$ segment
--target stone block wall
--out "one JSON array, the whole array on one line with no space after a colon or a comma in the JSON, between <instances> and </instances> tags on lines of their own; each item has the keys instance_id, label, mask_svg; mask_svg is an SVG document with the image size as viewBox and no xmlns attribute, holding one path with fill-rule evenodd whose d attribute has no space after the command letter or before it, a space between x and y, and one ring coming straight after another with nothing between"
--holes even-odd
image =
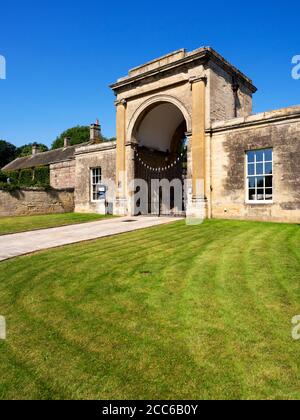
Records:
<instances>
[{"instance_id":1,"label":"stone block wall","mask_svg":"<svg viewBox=\"0 0 300 420\"><path fill-rule=\"evenodd\" d=\"M51 214L73 212L74 210L74 192L72 189L68 190L48 190L46 191L42 189L24 189L11 192L0 190L0 217L9 216L25 216Z\"/></svg>"},{"instance_id":2,"label":"stone block wall","mask_svg":"<svg viewBox=\"0 0 300 420\"><path fill-rule=\"evenodd\" d=\"M236 97L233 90L233 80L231 75L224 71L224 70L214 63L210 63L210 67L208 71L209 77L208 76L209 92L209 100L207 105L210 107L210 116L211 122L227 120L230 119L235 118L235 108L237 117L246 117L252 113L252 93L247 86L239 81L237 81L239 87Z\"/></svg>"},{"instance_id":3,"label":"stone block wall","mask_svg":"<svg viewBox=\"0 0 300 420\"><path fill-rule=\"evenodd\" d=\"M75 188L75 159L63 162L55 163L50 165L50 184L52 188L57 189Z\"/></svg>"},{"instance_id":4,"label":"stone block wall","mask_svg":"<svg viewBox=\"0 0 300 420\"><path fill-rule=\"evenodd\" d=\"M116 174L116 142L105 143L92 145L76 149L76 154L75 158L76 162L75 185L75 212L92 213L99 213L101 214L105 212L104 203L94 202L92 201L91 192L91 168L101 168L102 179L103 183L112 182L115 186ZM108 199L110 207L113 208L114 202L114 197L109 195Z\"/></svg>"},{"instance_id":5,"label":"stone block wall","mask_svg":"<svg viewBox=\"0 0 300 420\"><path fill-rule=\"evenodd\" d=\"M300 217L300 107L289 108L213 124L210 137L211 151L210 159L211 163L211 218L221 218L300 223ZM246 204L246 151L251 150L263 149L266 148L273 148L273 204Z\"/></svg>"}]
</instances>

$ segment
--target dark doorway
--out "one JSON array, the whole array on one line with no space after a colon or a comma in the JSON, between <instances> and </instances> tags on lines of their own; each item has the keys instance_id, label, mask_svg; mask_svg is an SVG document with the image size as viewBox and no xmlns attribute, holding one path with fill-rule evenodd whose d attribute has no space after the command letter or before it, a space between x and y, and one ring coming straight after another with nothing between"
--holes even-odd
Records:
<instances>
[{"instance_id":1,"label":"dark doorway","mask_svg":"<svg viewBox=\"0 0 300 420\"><path fill-rule=\"evenodd\" d=\"M135 178L138 186L139 180L145 180L148 186L147 209L147 214L162 216L184 216L186 210L185 181L187 177L187 145L185 136L180 142L180 147L174 153L168 152L164 153L142 147L136 147L135 154ZM141 197L137 203L138 208L135 212L135 216L140 213L141 201ZM141 190L137 187L136 192ZM180 199L177 195L181 194Z\"/></svg>"},{"instance_id":2,"label":"dark doorway","mask_svg":"<svg viewBox=\"0 0 300 420\"><path fill-rule=\"evenodd\" d=\"M187 141L186 136L187 126L186 121L180 109L171 103L162 102L148 108L140 117L133 132L133 138L136 143L135 150L135 170L136 192L139 192L140 200L136 205L135 214L167 215L182 216L185 214L185 182L187 175ZM139 191L139 185L142 179L145 185Z\"/></svg>"}]
</instances>

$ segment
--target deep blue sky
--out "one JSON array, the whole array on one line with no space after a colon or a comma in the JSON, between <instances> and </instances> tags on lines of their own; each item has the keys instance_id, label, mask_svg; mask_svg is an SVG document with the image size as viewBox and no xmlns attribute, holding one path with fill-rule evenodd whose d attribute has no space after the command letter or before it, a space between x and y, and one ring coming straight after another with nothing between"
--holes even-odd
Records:
<instances>
[{"instance_id":1,"label":"deep blue sky","mask_svg":"<svg viewBox=\"0 0 300 420\"><path fill-rule=\"evenodd\" d=\"M175 0L129 1L101 1L91 0L79 1L59 0L43 1L24 1L2 2L0 12L0 55L5 55L7 62L7 81L0 80L0 138L6 139L18 145L33 141L43 142L49 145L65 128L80 124L87 125L99 118L106 136L115 135L115 122L114 97L108 86L118 78L127 74L128 69L179 48L194 49L204 45L211 46L251 78L260 91L254 96L254 111L258 112L293 105L300 104L300 82L291 78L291 57L300 54L300 2L292 1L278 5L275 1L225 2L192 0L187 2Z\"/></svg>"}]
</instances>

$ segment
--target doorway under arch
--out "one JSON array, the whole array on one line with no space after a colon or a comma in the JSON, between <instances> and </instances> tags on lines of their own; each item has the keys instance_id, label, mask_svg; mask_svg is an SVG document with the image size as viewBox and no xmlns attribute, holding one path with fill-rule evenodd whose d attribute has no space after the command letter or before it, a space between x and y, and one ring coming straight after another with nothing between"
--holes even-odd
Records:
<instances>
[{"instance_id":1,"label":"doorway under arch","mask_svg":"<svg viewBox=\"0 0 300 420\"><path fill-rule=\"evenodd\" d=\"M187 140L186 136L187 128L187 122L182 112L177 106L169 102L163 101L152 104L141 113L137 120L132 133L132 137L135 144L135 165L134 172L138 190L138 184L140 180L146 181L148 188L147 201L147 205L142 206L138 201L134 214L146 214L184 216L186 208L185 186L185 180L187 176Z\"/></svg>"}]
</instances>

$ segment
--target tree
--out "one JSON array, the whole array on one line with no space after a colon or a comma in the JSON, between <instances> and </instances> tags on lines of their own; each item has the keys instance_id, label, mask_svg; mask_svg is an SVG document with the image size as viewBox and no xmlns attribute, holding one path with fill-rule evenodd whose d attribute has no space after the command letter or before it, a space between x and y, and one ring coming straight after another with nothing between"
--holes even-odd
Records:
<instances>
[{"instance_id":1,"label":"tree","mask_svg":"<svg viewBox=\"0 0 300 420\"><path fill-rule=\"evenodd\" d=\"M18 148L17 151L17 157L23 157L30 156L32 153L32 148L34 144L37 146L39 152L44 152L49 150L47 146L41 143L29 143Z\"/></svg>"},{"instance_id":2,"label":"tree","mask_svg":"<svg viewBox=\"0 0 300 420\"><path fill-rule=\"evenodd\" d=\"M56 149L61 148L64 146L64 139L69 137L70 139L71 137L71 145L74 145L83 143L89 141L90 131L89 127L87 126L76 126L65 131L54 141L52 145L52 149Z\"/></svg>"},{"instance_id":3,"label":"tree","mask_svg":"<svg viewBox=\"0 0 300 420\"><path fill-rule=\"evenodd\" d=\"M6 141L2 140L0 140L0 168L2 168L9 163L14 160L16 156L16 152L17 148L12 144Z\"/></svg>"},{"instance_id":4,"label":"tree","mask_svg":"<svg viewBox=\"0 0 300 420\"><path fill-rule=\"evenodd\" d=\"M90 127L86 126L77 126L64 131L52 144L52 149L56 149L64 147L64 139L67 138L71 138L71 145L75 145L84 143L89 141L90 135ZM114 138L109 139L104 136L101 133L101 139L103 142L112 141L116 139Z\"/></svg>"}]
</instances>

